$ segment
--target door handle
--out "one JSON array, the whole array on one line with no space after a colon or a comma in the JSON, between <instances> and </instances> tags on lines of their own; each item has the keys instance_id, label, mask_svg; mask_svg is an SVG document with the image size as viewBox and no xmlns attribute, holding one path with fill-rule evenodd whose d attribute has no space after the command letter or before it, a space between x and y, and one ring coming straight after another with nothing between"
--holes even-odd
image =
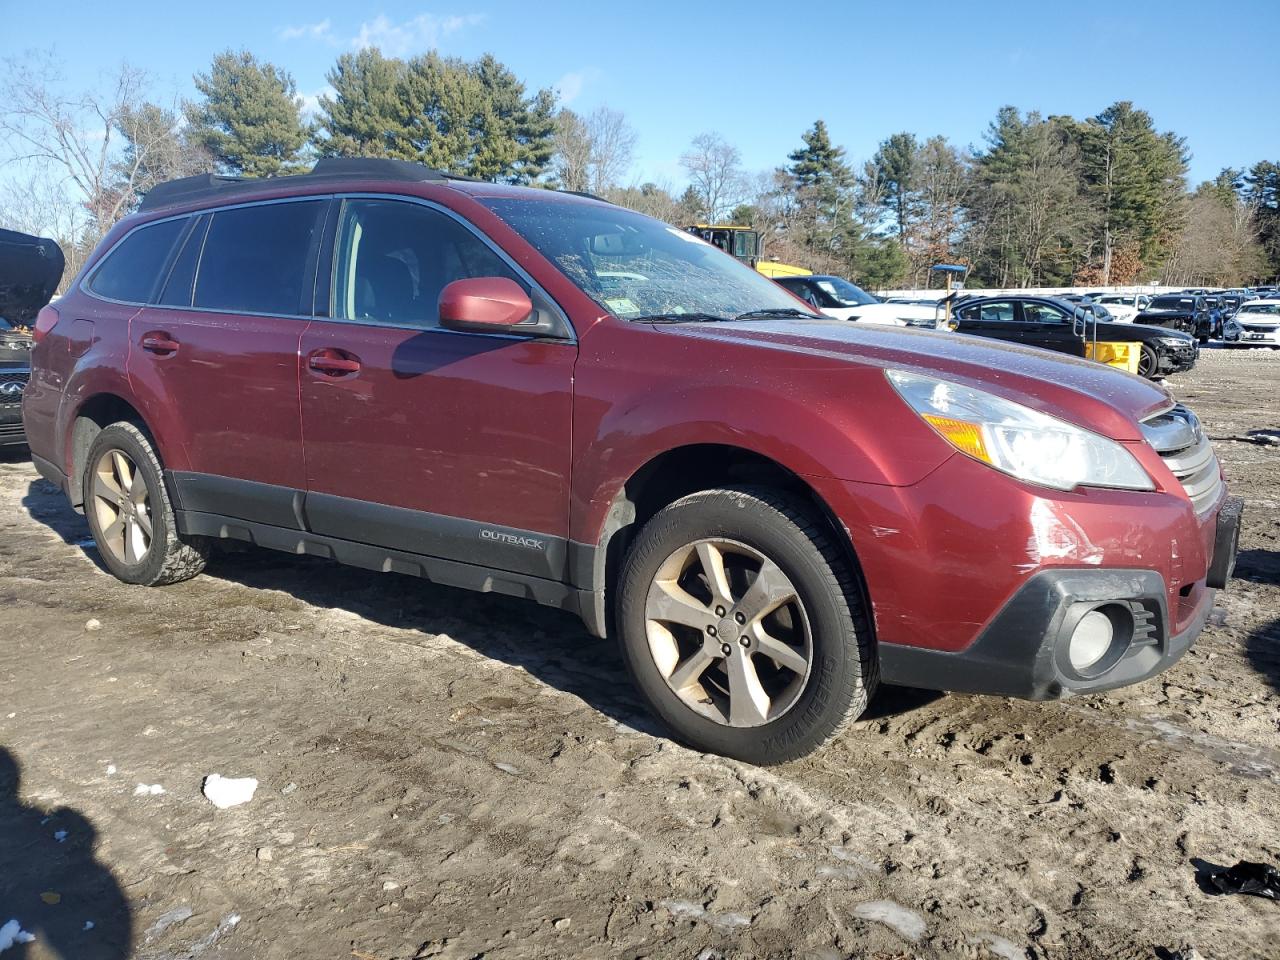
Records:
<instances>
[{"instance_id":1,"label":"door handle","mask_svg":"<svg viewBox=\"0 0 1280 960\"><path fill-rule=\"evenodd\" d=\"M179 348L179 343L166 334L160 333L146 334L139 343L143 349L156 354L165 355L176 353Z\"/></svg>"},{"instance_id":2,"label":"door handle","mask_svg":"<svg viewBox=\"0 0 1280 960\"><path fill-rule=\"evenodd\" d=\"M356 373L361 370L361 364L359 360L352 356L342 354L334 350L323 350L309 356L308 365L310 369L331 376L343 376Z\"/></svg>"}]
</instances>

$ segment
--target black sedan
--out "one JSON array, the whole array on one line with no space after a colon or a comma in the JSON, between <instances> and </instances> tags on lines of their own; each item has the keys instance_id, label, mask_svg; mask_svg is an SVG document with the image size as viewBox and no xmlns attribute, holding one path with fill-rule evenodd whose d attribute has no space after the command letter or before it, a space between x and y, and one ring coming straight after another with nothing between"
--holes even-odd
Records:
<instances>
[{"instance_id":1,"label":"black sedan","mask_svg":"<svg viewBox=\"0 0 1280 960\"><path fill-rule=\"evenodd\" d=\"M1086 356L1086 342L1138 342L1142 344L1138 373L1152 380L1191 368L1199 357L1195 338L1184 332L1124 323L1101 322L1079 305L1051 297L1001 296L966 300L954 310L959 332L1054 350L1080 357Z\"/></svg>"}]
</instances>

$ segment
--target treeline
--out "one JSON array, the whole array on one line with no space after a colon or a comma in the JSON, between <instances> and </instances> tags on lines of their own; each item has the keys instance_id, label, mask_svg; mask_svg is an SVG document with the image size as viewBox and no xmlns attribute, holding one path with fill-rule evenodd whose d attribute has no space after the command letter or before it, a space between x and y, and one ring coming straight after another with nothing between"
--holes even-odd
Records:
<instances>
[{"instance_id":1,"label":"treeline","mask_svg":"<svg viewBox=\"0 0 1280 960\"><path fill-rule=\"evenodd\" d=\"M688 186L628 181L638 136L623 114L604 107L584 116L558 105L554 89L531 90L493 55L469 61L433 53L400 60L370 48L340 56L326 77L332 92L306 104L288 71L245 52L225 51L194 79L196 99L164 106L149 100L145 75L125 66L113 87L72 97L57 89L55 64L9 60L0 83L0 126L27 178L10 178L0 209L8 226L57 235L74 263L157 182L206 171L253 176L285 175L329 156L395 157L492 181L590 192L677 224L728 220L760 228L767 256L850 277L869 287L927 286L930 266L941 261L969 264L973 284L996 286L1139 283L1233 284L1280 275L1280 164L1260 162L1189 190L1187 144L1132 104L1122 101L1085 120L1000 109L979 146L965 147L904 132L887 137L868 161L855 166L819 119L776 170L749 174L735 146L711 131L695 137L680 159Z\"/></svg>"}]
</instances>

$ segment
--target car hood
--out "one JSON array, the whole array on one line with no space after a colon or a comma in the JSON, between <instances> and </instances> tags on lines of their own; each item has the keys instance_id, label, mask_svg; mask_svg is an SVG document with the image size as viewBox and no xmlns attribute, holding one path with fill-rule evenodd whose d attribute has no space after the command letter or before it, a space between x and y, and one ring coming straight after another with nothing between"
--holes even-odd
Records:
<instances>
[{"instance_id":1,"label":"car hood","mask_svg":"<svg viewBox=\"0 0 1280 960\"><path fill-rule=\"evenodd\" d=\"M873 373L889 369L907 369L927 375L958 381L996 394L1120 441L1142 441L1138 422L1173 403L1169 392L1156 384L1113 367L1041 349L1014 345L972 336L917 329L854 324L831 320L791 320L677 324L656 327L671 335L756 347L776 356L762 357L760 363L787 364L803 377L803 370L845 366Z\"/></svg>"},{"instance_id":2,"label":"car hood","mask_svg":"<svg viewBox=\"0 0 1280 960\"><path fill-rule=\"evenodd\" d=\"M1184 332L1167 328L1148 320L1145 324L1135 322L1125 323L1103 322L1096 324L1097 337L1099 341L1115 342L1134 341L1146 342L1158 339L1173 339L1184 340L1189 345L1195 343L1195 338Z\"/></svg>"},{"instance_id":3,"label":"car hood","mask_svg":"<svg viewBox=\"0 0 1280 960\"><path fill-rule=\"evenodd\" d=\"M0 230L0 316L14 323L29 324L52 297L61 279L65 265L63 253L57 243L52 240L8 230Z\"/></svg>"}]
</instances>

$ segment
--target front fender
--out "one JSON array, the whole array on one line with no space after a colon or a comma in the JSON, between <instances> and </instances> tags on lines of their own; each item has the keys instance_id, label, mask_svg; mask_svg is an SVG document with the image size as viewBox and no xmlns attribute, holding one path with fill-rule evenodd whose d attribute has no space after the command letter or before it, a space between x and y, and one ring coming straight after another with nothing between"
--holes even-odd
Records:
<instances>
[{"instance_id":1,"label":"front fender","mask_svg":"<svg viewBox=\"0 0 1280 960\"><path fill-rule=\"evenodd\" d=\"M587 356L579 361L575 386L573 502L571 512L571 537L583 543L596 543L610 506L629 479L654 458L670 450L693 445L717 444L749 451L772 461L798 475L894 486L913 484L941 465L953 451L900 400L879 369L841 364L802 369L784 367L750 370L748 364L760 365L759 352L738 350L730 345L703 356L694 371L679 357L648 357L644 351L611 346L605 357L588 346ZM614 329L623 340L631 331Z\"/></svg>"}]
</instances>

